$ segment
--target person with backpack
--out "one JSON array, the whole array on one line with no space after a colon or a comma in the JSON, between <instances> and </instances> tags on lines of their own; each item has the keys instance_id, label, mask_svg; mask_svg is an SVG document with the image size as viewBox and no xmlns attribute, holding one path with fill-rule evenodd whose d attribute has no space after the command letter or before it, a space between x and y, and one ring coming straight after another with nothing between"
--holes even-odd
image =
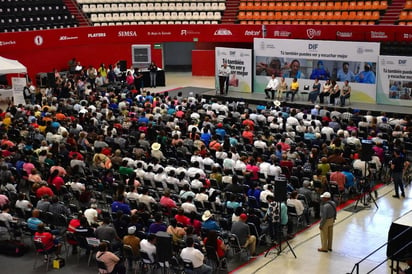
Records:
<instances>
[{"instance_id":1,"label":"person with backpack","mask_svg":"<svg viewBox=\"0 0 412 274\"><path fill-rule=\"evenodd\" d=\"M321 241L322 247L317 249L320 252L325 252L332 251L333 233L333 225L336 219L337 210L336 209L336 205L334 201L331 201L331 195L329 192L325 192L320 196L321 198L323 203L322 203L320 211L321 218L319 227L320 231Z\"/></svg>"}]
</instances>

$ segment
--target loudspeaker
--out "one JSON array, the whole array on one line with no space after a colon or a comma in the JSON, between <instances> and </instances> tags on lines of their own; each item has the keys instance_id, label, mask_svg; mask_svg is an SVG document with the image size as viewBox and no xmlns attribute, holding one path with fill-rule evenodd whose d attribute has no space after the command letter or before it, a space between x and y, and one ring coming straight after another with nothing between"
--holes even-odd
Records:
<instances>
[{"instance_id":1,"label":"loudspeaker","mask_svg":"<svg viewBox=\"0 0 412 274\"><path fill-rule=\"evenodd\" d=\"M47 83L49 87L55 88L56 86L56 80L55 76L53 72L49 73L47 73Z\"/></svg>"},{"instance_id":2,"label":"loudspeaker","mask_svg":"<svg viewBox=\"0 0 412 274\"><path fill-rule=\"evenodd\" d=\"M274 193L274 200L277 202L283 202L287 200L287 181L286 179L284 180L275 180Z\"/></svg>"},{"instance_id":3,"label":"loudspeaker","mask_svg":"<svg viewBox=\"0 0 412 274\"><path fill-rule=\"evenodd\" d=\"M370 140L362 140L362 146L360 155L360 159L363 161L364 161L368 162L372 160L372 156L375 154L373 149L373 145L372 142L365 142Z\"/></svg>"},{"instance_id":4,"label":"loudspeaker","mask_svg":"<svg viewBox=\"0 0 412 274\"><path fill-rule=\"evenodd\" d=\"M125 60L121 60L119 61L120 67L120 69L122 72L127 71L127 61Z\"/></svg>"},{"instance_id":5,"label":"loudspeaker","mask_svg":"<svg viewBox=\"0 0 412 274\"><path fill-rule=\"evenodd\" d=\"M156 241L156 254L159 262L163 262L170 261L173 255L172 236L166 232L160 231L156 233L157 240Z\"/></svg>"}]
</instances>

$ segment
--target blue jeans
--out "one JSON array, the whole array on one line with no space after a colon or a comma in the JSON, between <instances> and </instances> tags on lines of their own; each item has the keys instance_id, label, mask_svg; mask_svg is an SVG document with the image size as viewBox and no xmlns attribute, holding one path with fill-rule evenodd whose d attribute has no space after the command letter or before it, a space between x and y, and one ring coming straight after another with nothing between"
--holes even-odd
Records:
<instances>
[{"instance_id":1,"label":"blue jeans","mask_svg":"<svg viewBox=\"0 0 412 274\"><path fill-rule=\"evenodd\" d=\"M393 172L392 174L393 182L394 180L395 195L399 196L399 189L401 190L401 194L403 195L405 194L404 192L403 177L403 173L401 172Z\"/></svg>"}]
</instances>

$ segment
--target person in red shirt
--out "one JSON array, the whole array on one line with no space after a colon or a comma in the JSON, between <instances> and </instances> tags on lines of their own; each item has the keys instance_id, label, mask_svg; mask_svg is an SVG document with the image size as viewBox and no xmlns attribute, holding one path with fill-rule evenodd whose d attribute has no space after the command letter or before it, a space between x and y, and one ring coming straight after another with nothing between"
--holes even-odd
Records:
<instances>
[{"instance_id":1,"label":"person in red shirt","mask_svg":"<svg viewBox=\"0 0 412 274\"><path fill-rule=\"evenodd\" d=\"M160 200L160 205L170 208L176 208L177 206L175 202L175 201L170 198L170 192L169 190L165 190L163 195Z\"/></svg>"},{"instance_id":2,"label":"person in red shirt","mask_svg":"<svg viewBox=\"0 0 412 274\"><path fill-rule=\"evenodd\" d=\"M185 226L185 227L190 225L190 218L188 218L188 217L184 215L184 210L181 208L179 208L176 215L174 217L178 223L179 223Z\"/></svg>"},{"instance_id":3,"label":"person in red shirt","mask_svg":"<svg viewBox=\"0 0 412 274\"><path fill-rule=\"evenodd\" d=\"M48 195L50 197L54 196L54 194L52 190L52 189L45 185L42 185L41 187L37 189L36 193L36 197L40 199L42 197L45 195Z\"/></svg>"},{"instance_id":4,"label":"person in red shirt","mask_svg":"<svg viewBox=\"0 0 412 274\"><path fill-rule=\"evenodd\" d=\"M203 241L206 248L208 247L212 247L217 253L220 259L221 258L225 257L227 249L227 247L224 243L223 240L218 238L217 236L217 232L214 230L209 230L207 236L208 237L205 237Z\"/></svg>"},{"instance_id":5,"label":"person in red shirt","mask_svg":"<svg viewBox=\"0 0 412 274\"><path fill-rule=\"evenodd\" d=\"M249 114L246 114L245 117L245 119L242 123L243 126L248 126L252 132L254 129L255 124L253 120L249 119Z\"/></svg>"},{"instance_id":6,"label":"person in red shirt","mask_svg":"<svg viewBox=\"0 0 412 274\"><path fill-rule=\"evenodd\" d=\"M80 218L82 215L73 218L69 223L67 230L67 241L71 246L72 244L72 254L77 254L77 248L78 242L75 240L74 235L75 231L76 233L76 227L77 229L80 225Z\"/></svg>"},{"instance_id":7,"label":"person in red shirt","mask_svg":"<svg viewBox=\"0 0 412 274\"><path fill-rule=\"evenodd\" d=\"M56 240L55 236L50 233L45 231L45 227L44 223L40 223L37 228L37 232L35 232L34 239L34 241L43 243L44 250L37 250L41 252L44 251L50 252L49 253L54 251L57 257L59 256L61 248L61 244Z\"/></svg>"},{"instance_id":8,"label":"person in red shirt","mask_svg":"<svg viewBox=\"0 0 412 274\"><path fill-rule=\"evenodd\" d=\"M60 191L62 186L65 184L65 183L62 177L59 176L59 170L57 169L55 169L50 176L48 180L48 184L51 185L52 185L57 189L55 190Z\"/></svg>"},{"instance_id":9,"label":"person in red shirt","mask_svg":"<svg viewBox=\"0 0 412 274\"><path fill-rule=\"evenodd\" d=\"M253 181L257 181L259 178L258 171L259 173L260 169L256 164L256 160L253 158L251 158L246 166L246 171L250 173L251 177L249 178Z\"/></svg>"},{"instance_id":10,"label":"person in red shirt","mask_svg":"<svg viewBox=\"0 0 412 274\"><path fill-rule=\"evenodd\" d=\"M243 130L242 137L250 142L249 143L249 144L253 144L254 138L254 134L252 130L251 130L249 126L246 126L244 132Z\"/></svg>"}]
</instances>

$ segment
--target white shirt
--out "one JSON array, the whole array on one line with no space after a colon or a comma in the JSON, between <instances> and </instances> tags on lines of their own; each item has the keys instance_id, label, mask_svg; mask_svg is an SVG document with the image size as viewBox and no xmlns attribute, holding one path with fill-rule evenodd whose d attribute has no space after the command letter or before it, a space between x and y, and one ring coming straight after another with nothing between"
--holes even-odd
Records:
<instances>
[{"instance_id":1,"label":"white shirt","mask_svg":"<svg viewBox=\"0 0 412 274\"><path fill-rule=\"evenodd\" d=\"M223 65L219 70L219 71L218 75L221 76L228 77L230 75L231 71L230 67L228 66L226 66L226 69Z\"/></svg>"},{"instance_id":2,"label":"white shirt","mask_svg":"<svg viewBox=\"0 0 412 274\"><path fill-rule=\"evenodd\" d=\"M191 261L193 265L194 268L198 268L202 266L203 264L204 256L202 252L197 249L196 249L193 247L187 247L183 249L182 250L180 256L183 260Z\"/></svg>"},{"instance_id":3,"label":"white shirt","mask_svg":"<svg viewBox=\"0 0 412 274\"><path fill-rule=\"evenodd\" d=\"M208 195L204 193L200 193L196 194L196 195L194 199L198 201L207 201L208 199Z\"/></svg>"},{"instance_id":4,"label":"white shirt","mask_svg":"<svg viewBox=\"0 0 412 274\"><path fill-rule=\"evenodd\" d=\"M260 197L259 197L261 202L267 203L268 201L267 202L267 197L268 195L272 195L272 196L274 195L272 191L268 190L265 190L260 193Z\"/></svg>"},{"instance_id":5,"label":"white shirt","mask_svg":"<svg viewBox=\"0 0 412 274\"><path fill-rule=\"evenodd\" d=\"M182 204L181 207L184 211L186 213L197 212L197 208L196 207L193 203L187 202L186 202Z\"/></svg>"},{"instance_id":6,"label":"white shirt","mask_svg":"<svg viewBox=\"0 0 412 274\"><path fill-rule=\"evenodd\" d=\"M95 223L98 216L98 214L97 210L93 208L89 208L84 211L84 215L87 219L89 224L91 225Z\"/></svg>"},{"instance_id":7,"label":"white shirt","mask_svg":"<svg viewBox=\"0 0 412 274\"><path fill-rule=\"evenodd\" d=\"M144 240L140 241L140 251L142 251L148 254L151 261L154 262L155 260L153 255L157 254L156 253L156 246L151 243L146 239L142 239Z\"/></svg>"},{"instance_id":8,"label":"white shirt","mask_svg":"<svg viewBox=\"0 0 412 274\"><path fill-rule=\"evenodd\" d=\"M276 90L277 90L279 83L279 81L275 78L271 78L268 83L266 87L267 89Z\"/></svg>"},{"instance_id":9,"label":"white shirt","mask_svg":"<svg viewBox=\"0 0 412 274\"><path fill-rule=\"evenodd\" d=\"M299 216L303 214L304 208L303 204L300 200L296 199L288 199L287 201L287 205L292 206L294 206L296 210L297 215L299 215Z\"/></svg>"}]
</instances>

